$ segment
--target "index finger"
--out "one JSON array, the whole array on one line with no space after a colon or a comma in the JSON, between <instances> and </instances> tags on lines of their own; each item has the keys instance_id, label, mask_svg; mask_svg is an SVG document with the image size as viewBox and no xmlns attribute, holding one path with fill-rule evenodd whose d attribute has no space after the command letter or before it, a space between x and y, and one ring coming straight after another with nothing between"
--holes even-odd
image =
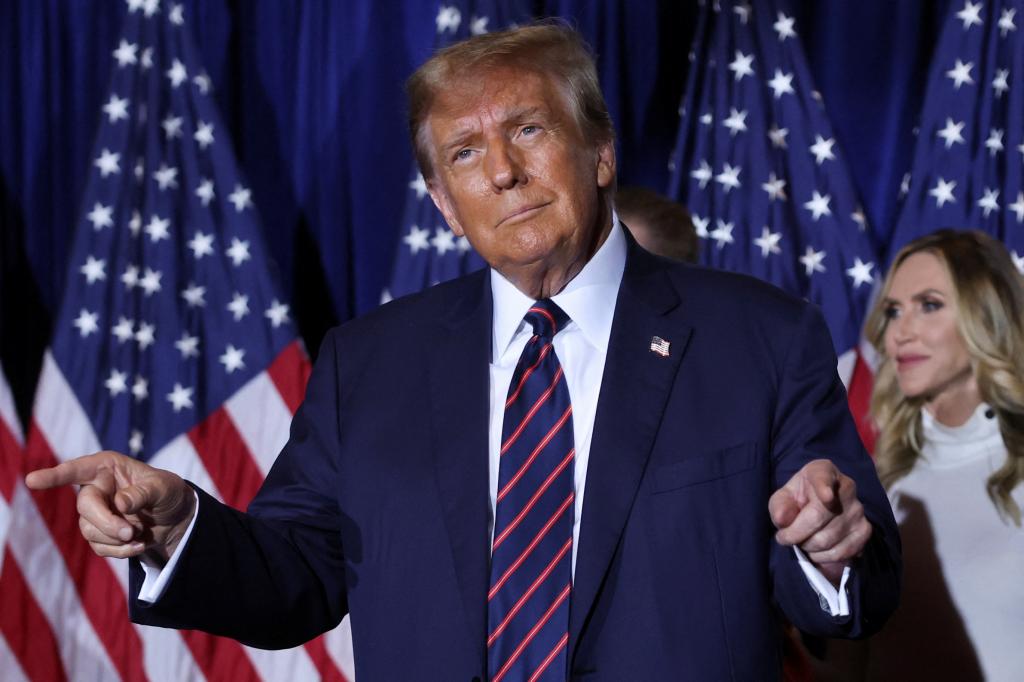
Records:
<instances>
[{"instance_id":1,"label":"index finger","mask_svg":"<svg viewBox=\"0 0 1024 682\"><path fill-rule=\"evenodd\" d=\"M94 454L61 463L55 467L37 470L29 473L25 479L27 487L34 490L42 490L70 484L85 484L95 479L99 466L99 462Z\"/></svg>"}]
</instances>

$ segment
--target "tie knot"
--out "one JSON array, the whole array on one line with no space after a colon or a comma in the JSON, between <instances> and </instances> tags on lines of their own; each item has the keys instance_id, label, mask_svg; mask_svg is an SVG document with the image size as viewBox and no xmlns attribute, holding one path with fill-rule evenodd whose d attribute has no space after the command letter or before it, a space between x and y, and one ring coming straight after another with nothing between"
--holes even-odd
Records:
<instances>
[{"instance_id":1,"label":"tie knot","mask_svg":"<svg viewBox=\"0 0 1024 682\"><path fill-rule=\"evenodd\" d=\"M532 327L535 335L548 339L552 339L556 333L562 329L569 320L568 316L559 306L549 299L542 299L535 302L528 311L524 318Z\"/></svg>"}]
</instances>

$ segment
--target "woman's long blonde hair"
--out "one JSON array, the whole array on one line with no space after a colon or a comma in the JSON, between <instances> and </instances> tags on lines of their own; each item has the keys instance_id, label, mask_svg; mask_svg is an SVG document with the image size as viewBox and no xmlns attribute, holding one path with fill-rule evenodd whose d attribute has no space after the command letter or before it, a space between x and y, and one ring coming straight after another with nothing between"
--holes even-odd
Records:
<instances>
[{"instance_id":1,"label":"woman's long blonde hair","mask_svg":"<svg viewBox=\"0 0 1024 682\"><path fill-rule=\"evenodd\" d=\"M876 444L876 465L882 482L887 488L910 472L921 452L922 439L921 412L926 397L907 398L899 389L893 360L885 355L884 337L888 320L885 303L895 271L912 253L927 252L935 255L951 275L958 312L957 327L970 355L970 362L982 399L994 409L1008 454L1005 462L987 481L987 491L1001 516L1021 526L1021 510L1012 497L1012 491L1024 478L1024 303L1024 281L1002 243L982 232L945 229L914 240L899 251L884 282L882 291L866 321L866 334L881 358L871 399L871 416L879 432Z\"/></svg>"}]
</instances>

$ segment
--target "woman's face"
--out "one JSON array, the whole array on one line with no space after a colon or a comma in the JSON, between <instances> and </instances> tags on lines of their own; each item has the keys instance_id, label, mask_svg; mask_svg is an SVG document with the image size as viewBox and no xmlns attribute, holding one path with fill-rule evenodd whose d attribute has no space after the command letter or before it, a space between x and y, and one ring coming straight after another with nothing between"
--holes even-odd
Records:
<instances>
[{"instance_id":1,"label":"woman's face","mask_svg":"<svg viewBox=\"0 0 1024 682\"><path fill-rule=\"evenodd\" d=\"M895 365L900 389L906 397L923 397L930 403L937 400L944 401L974 394L976 390L967 347L957 327L958 314L951 277L939 258L930 252L919 252L910 256L900 264L893 277L891 287L885 300L885 310L888 321L884 336L886 354Z\"/></svg>"}]
</instances>

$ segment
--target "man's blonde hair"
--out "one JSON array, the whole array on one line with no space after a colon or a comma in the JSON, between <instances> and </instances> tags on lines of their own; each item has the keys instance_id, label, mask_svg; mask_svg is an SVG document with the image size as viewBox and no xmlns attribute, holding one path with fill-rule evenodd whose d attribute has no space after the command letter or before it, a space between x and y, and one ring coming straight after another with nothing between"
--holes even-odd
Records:
<instances>
[{"instance_id":1,"label":"man's blonde hair","mask_svg":"<svg viewBox=\"0 0 1024 682\"><path fill-rule=\"evenodd\" d=\"M596 146L614 140L614 127L601 91L593 58L587 47L575 30L560 22L545 22L473 37L440 50L411 75L406 84L409 107L409 128L418 165L425 179L433 177L433 159L426 129L427 119L438 96L459 80L500 68L512 68L551 77L564 93L570 111L584 137Z\"/></svg>"}]
</instances>

